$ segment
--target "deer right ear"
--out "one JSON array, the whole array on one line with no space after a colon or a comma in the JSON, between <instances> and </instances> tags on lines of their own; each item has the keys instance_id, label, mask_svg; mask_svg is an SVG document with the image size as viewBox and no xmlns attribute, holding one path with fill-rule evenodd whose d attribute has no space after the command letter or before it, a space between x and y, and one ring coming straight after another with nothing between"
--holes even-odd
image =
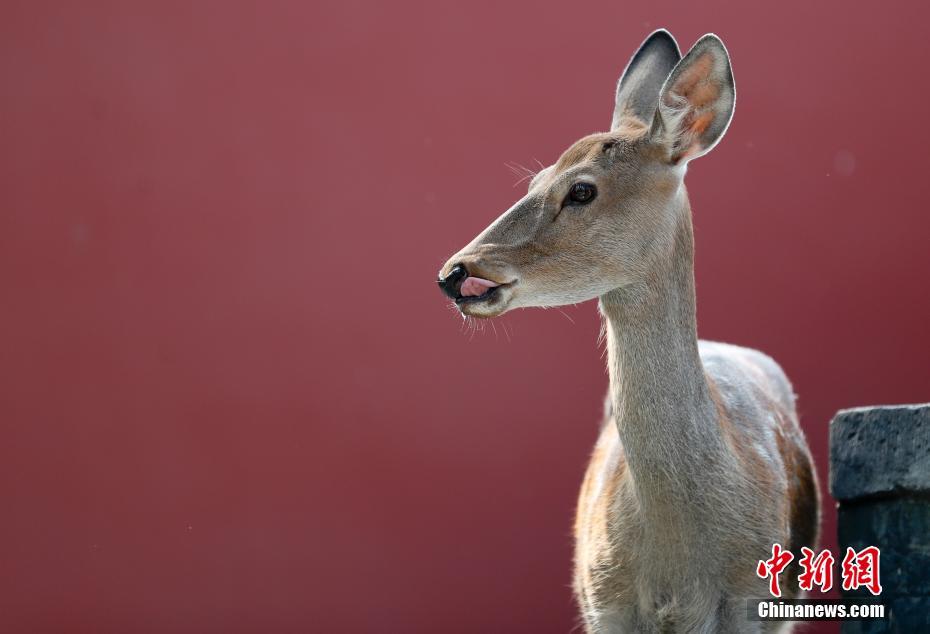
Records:
<instances>
[{"instance_id":1,"label":"deer right ear","mask_svg":"<svg viewBox=\"0 0 930 634\"><path fill-rule=\"evenodd\" d=\"M650 135L667 149L669 161L675 164L689 161L710 151L724 134L731 120L735 105L735 85L728 52L720 39L711 33L700 39L674 69L661 89L658 106Z\"/></svg>"},{"instance_id":2,"label":"deer right ear","mask_svg":"<svg viewBox=\"0 0 930 634\"><path fill-rule=\"evenodd\" d=\"M682 58L677 42L666 29L659 29L648 36L639 49L630 60L617 85L614 110L611 129L616 129L623 117L635 117L648 124L652 121L657 105L660 90L671 72Z\"/></svg>"}]
</instances>

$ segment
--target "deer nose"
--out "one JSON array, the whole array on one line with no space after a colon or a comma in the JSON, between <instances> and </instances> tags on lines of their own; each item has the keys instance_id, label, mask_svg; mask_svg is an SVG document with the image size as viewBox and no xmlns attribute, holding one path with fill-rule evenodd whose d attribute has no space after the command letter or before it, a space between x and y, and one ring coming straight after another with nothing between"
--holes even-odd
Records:
<instances>
[{"instance_id":1,"label":"deer nose","mask_svg":"<svg viewBox=\"0 0 930 634\"><path fill-rule=\"evenodd\" d=\"M463 265L459 264L452 268L450 272L445 277L438 280L438 284L441 290L450 298L455 299L459 297L461 284L468 277L468 273Z\"/></svg>"}]
</instances>

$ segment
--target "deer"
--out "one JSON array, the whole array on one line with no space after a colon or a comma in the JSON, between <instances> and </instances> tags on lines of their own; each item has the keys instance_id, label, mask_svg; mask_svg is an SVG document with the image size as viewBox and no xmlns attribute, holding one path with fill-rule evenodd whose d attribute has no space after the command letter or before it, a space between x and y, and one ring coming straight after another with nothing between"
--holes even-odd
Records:
<instances>
[{"instance_id":1,"label":"deer","mask_svg":"<svg viewBox=\"0 0 930 634\"><path fill-rule=\"evenodd\" d=\"M517 308L562 306L597 299L605 337L609 389L600 431L581 486L574 526L574 593L586 632L788 632L794 624L749 620L747 601L770 597L767 583L756 569L777 544L796 554L802 546L815 548L819 538L820 492L813 460L799 422L793 388L780 366L764 353L736 345L697 340L692 214L684 179L689 162L711 151L727 131L734 111L736 91L729 53L717 35L707 33L682 57L677 42L666 29L650 34L628 63L617 84L610 130L583 137L530 180L526 194L441 267L437 284L466 318L490 319ZM796 557L782 580L783 598L799 597Z\"/></svg>"}]
</instances>

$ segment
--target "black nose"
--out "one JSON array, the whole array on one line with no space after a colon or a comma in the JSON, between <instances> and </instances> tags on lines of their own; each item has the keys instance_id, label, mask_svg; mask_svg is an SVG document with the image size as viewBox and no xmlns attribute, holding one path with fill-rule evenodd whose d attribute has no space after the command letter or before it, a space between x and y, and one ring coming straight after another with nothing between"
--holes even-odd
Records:
<instances>
[{"instance_id":1,"label":"black nose","mask_svg":"<svg viewBox=\"0 0 930 634\"><path fill-rule=\"evenodd\" d=\"M450 298L455 299L460 296L460 288L463 281L468 277L468 273L464 266L460 264L452 268L447 276L438 280L438 284L441 290Z\"/></svg>"}]
</instances>

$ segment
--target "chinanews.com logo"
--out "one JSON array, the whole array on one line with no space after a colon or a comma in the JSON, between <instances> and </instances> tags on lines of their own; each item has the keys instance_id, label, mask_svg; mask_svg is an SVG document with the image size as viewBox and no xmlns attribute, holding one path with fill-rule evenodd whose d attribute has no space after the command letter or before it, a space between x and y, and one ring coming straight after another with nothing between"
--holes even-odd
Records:
<instances>
[{"instance_id":1,"label":"chinanews.com logo","mask_svg":"<svg viewBox=\"0 0 930 634\"><path fill-rule=\"evenodd\" d=\"M841 588L845 591L867 590L872 596L831 600L803 599L782 599L780 576L796 556L776 542L772 547L772 556L768 559L759 561L756 570L757 577L769 580L769 592L776 600L750 600L747 607L748 618L758 621L867 619L884 618L885 606L876 599L881 593L880 568L880 549L872 545L858 551L848 546L840 566ZM825 549L817 553L806 547L801 547L801 556L797 563L801 570L797 578L800 591L812 592L816 586L822 594L828 592L834 587L834 566L836 559L830 551Z\"/></svg>"}]
</instances>

